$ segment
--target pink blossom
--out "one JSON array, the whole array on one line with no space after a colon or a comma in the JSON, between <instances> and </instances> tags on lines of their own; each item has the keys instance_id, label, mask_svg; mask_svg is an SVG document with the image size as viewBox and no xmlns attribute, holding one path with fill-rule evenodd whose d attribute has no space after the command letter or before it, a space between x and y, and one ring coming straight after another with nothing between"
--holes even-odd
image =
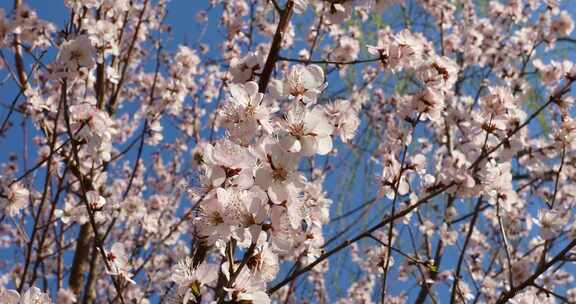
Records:
<instances>
[{"instance_id":1,"label":"pink blossom","mask_svg":"<svg viewBox=\"0 0 576 304\"><path fill-rule=\"evenodd\" d=\"M14 217L18 215L21 209L25 208L29 200L29 193L28 189L24 188L22 184L18 183L14 183L9 188L5 189L4 195L0 196L0 208L4 210L8 215Z\"/></svg>"},{"instance_id":2,"label":"pink blossom","mask_svg":"<svg viewBox=\"0 0 576 304\"><path fill-rule=\"evenodd\" d=\"M124 245L120 243L115 243L110 250L106 252L106 257L108 264L110 268L106 270L112 275L119 276L123 278L128 282L132 284L136 284L134 280L131 277L130 273L131 267L128 260L128 256Z\"/></svg>"}]
</instances>

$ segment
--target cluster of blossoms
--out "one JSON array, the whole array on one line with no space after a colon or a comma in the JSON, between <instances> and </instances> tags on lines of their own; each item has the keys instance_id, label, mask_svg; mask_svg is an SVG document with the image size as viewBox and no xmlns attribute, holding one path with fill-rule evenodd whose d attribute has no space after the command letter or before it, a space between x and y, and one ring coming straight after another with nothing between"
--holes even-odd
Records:
<instances>
[{"instance_id":1,"label":"cluster of blossoms","mask_svg":"<svg viewBox=\"0 0 576 304\"><path fill-rule=\"evenodd\" d=\"M26 5L20 5L11 13L9 18L7 17L4 9L0 8L0 46L4 47L10 44L12 39L16 36L21 43L28 45L32 48L39 48L43 49L50 46L50 37L56 30L55 25L39 18L37 14L33 9Z\"/></svg>"},{"instance_id":2,"label":"cluster of blossoms","mask_svg":"<svg viewBox=\"0 0 576 304\"><path fill-rule=\"evenodd\" d=\"M278 83L279 99L273 99L259 92L257 83L253 81L229 84L229 97L223 105L219 124L226 128L226 137L211 143L200 144L193 152L198 170L201 189L198 215L195 219L194 231L198 240L207 246L215 247L226 258L234 244L245 253L240 262L228 261L221 265L222 272L226 274L226 290L230 299L237 301L248 300L258 303L267 303L266 284L276 277L279 267L279 259L307 262L319 257L323 242L322 227L328 220L330 200L325 197L319 177L308 180L298 168L302 158L329 154L333 148L332 137L335 130L348 126L342 134L353 134L358 125L356 116L342 113L336 109L330 113L326 106L317 104L317 98L325 85L323 71L318 65L296 66ZM190 285L190 281L211 265L201 266L194 271L189 261L176 266L186 274L184 279L181 274L174 278L184 296L199 295L198 287L215 280L208 280ZM243 70L232 70L233 79L242 79ZM283 114L278 112L280 107L286 108Z\"/></svg>"},{"instance_id":3,"label":"cluster of blossoms","mask_svg":"<svg viewBox=\"0 0 576 304\"><path fill-rule=\"evenodd\" d=\"M573 273L565 265L575 260L576 237L573 210L576 205L576 126L571 88L576 78L576 67L569 56L558 56L558 48L574 46L572 15L557 1L519 0L481 2L438 0L211 0L195 14L197 41L171 47L170 4L167 0L64 0L69 13L60 30L20 0L15 0L13 8L0 9L0 72L16 85L5 94L16 96L0 119L0 140L9 141L0 168L0 303L16 304L83 303L309 303L423 303L427 301L458 303L536 303L576 302ZM390 288L396 284L409 284L418 288ZM214 32L223 35L217 44L211 36ZM399 17L403 22L382 22Z\"/></svg>"}]
</instances>

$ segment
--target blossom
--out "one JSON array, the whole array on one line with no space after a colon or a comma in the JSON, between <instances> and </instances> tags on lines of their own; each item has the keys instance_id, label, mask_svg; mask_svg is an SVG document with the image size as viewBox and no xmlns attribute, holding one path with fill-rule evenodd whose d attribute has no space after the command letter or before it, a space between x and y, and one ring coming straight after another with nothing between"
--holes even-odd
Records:
<instances>
[{"instance_id":1,"label":"blossom","mask_svg":"<svg viewBox=\"0 0 576 304\"><path fill-rule=\"evenodd\" d=\"M423 38L420 37L407 30L404 30L388 39L380 40L377 46L368 46L368 52L373 55L379 56L381 62L384 67L393 71L397 71L401 69L412 68L419 66L424 61L424 45Z\"/></svg>"},{"instance_id":2,"label":"blossom","mask_svg":"<svg viewBox=\"0 0 576 304\"><path fill-rule=\"evenodd\" d=\"M7 304L19 304L20 300L20 296L18 292L15 290L11 290L0 288L0 298Z\"/></svg>"},{"instance_id":3,"label":"blossom","mask_svg":"<svg viewBox=\"0 0 576 304\"><path fill-rule=\"evenodd\" d=\"M150 135L146 140L146 143L153 146L159 144L163 139L163 127L161 124L160 120L156 119L155 119L150 122L148 127L148 131Z\"/></svg>"},{"instance_id":4,"label":"blossom","mask_svg":"<svg viewBox=\"0 0 576 304\"><path fill-rule=\"evenodd\" d=\"M531 270L533 266L533 264L529 259L525 258L518 260L512 262L512 268L511 270L514 282L522 282L526 280L531 274Z\"/></svg>"},{"instance_id":5,"label":"blossom","mask_svg":"<svg viewBox=\"0 0 576 304\"><path fill-rule=\"evenodd\" d=\"M4 9L0 9L0 46L3 46L5 37L9 29L9 25L8 20L6 20L5 12ZM2 67L2 63L0 63L0 67Z\"/></svg>"},{"instance_id":6,"label":"blossom","mask_svg":"<svg viewBox=\"0 0 576 304\"><path fill-rule=\"evenodd\" d=\"M253 80L256 74L261 72L264 65L264 57L261 53L257 51L249 54L240 59L235 57L231 59L229 72L232 76L232 82L240 84Z\"/></svg>"},{"instance_id":7,"label":"blossom","mask_svg":"<svg viewBox=\"0 0 576 304\"><path fill-rule=\"evenodd\" d=\"M85 6L88 8L96 8L100 6L102 4L103 0L85 0L81 1L75 0L65 0L64 2L67 7L71 7L72 8L76 6L82 7L80 6ZM79 2L81 3L76 3Z\"/></svg>"},{"instance_id":8,"label":"blossom","mask_svg":"<svg viewBox=\"0 0 576 304\"><path fill-rule=\"evenodd\" d=\"M17 215L21 210L25 208L29 200L29 192L21 183L15 182L10 187L5 189L4 195L0 195L0 209L4 209L8 215L13 217Z\"/></svg>"},{"instance_id":9,"label":"blossom","mask_svg":"<svg viewBox=\"0 0 576 304\"><path fill-rule=\"evenodd\" d=\"M249 246L252 242L258 239L262 230L262 225L267 221L269 209L268 204L268 198L265 192L256 185L246 192L246 198L243 205L241 206L240 215L240 221L243 229L245 230L241 238L240 236L239 238L241 242L243 237L244 244L240 244L245 247ZM243 232L237 232L237 234L241 234Z\"/></svg>"},{"instance_id":10,"label":"blossom","mask_svg":"<svg viewBox=\"0 0 576 304\"><path fill-rule=\"evenodd\" d=\"M306 9L308 5L309 0L294 0L294 11L299 14L302 14Z\"/></svg>"},{"instance_id":11,"label":"blossom","mask_svg":"<svg viewBox=\"0 0 576 304\"><path fill-rule=\"evenodd\" d=\"M216 169L226 176L227 180L232 184L244 189L249 188L254 183L253 174L253 169L256 164L256 158L249 150L242 146L235 143L228 139L224 139L217 142L211 152L211 160L213 164L222 167Z\"/></svg>"},{"instance_id":12,"label":"blossom","mask_svg":"<svg viewBox=\"0 0 576 304\"><path fill-rule=\"evenodd\" d=\"M231 168L235 168L244 169L253 168L256 163L256 159L254 155L246 148L234 142L229 139L225 139L217 141L212 152L212 158L214 162L220 165Z\"/></svg>"},{"instance_id":13,"label":"blossom","mask_svg":"<svg viewBox=\"0 0 576 304\"><path fill-rule=\"evenodd\" d=\"M304 66L302 65L295 65L285 77L283 85L284 95L293 97L298 101L300 101L306 104L316 102L317 97L322 91L324 83L324 72L319 66L315 65Z\"/></svg>"},{"instance_id":14,"label":"blossom","mask_svg":"<svg viewBox=\"0 0 576 304\"><path fill-rule=\"evenodd\" d=\"M449 228L447 224L445 223L441 226L440 231L440 236L442 240L447 244L445 245L455 245L457 240L458 234L458 232Z\"/></svg>"},{"instance_id":15,"label":"blossom","mask_svg":"<svg viewBox=\"0 0 576 304\"><path fill-rule=\"evenodd\" d=\"M231 227L227 213L229 209L227 205L228 200L224 198L228 198L226 190L219 188L220 198L213 198L205 201L200 207L199 215L196 220L197 222L197 228L200 236L206 239L209 244L213 244L220 239L226 239L230 237L232 233Z\"/></svg>"},{"instance_id":16,"label":"blossom","mask_svg":"<svg viewBox=\"0 0 576 304\"><path fill-rule=\"evenodd\" d=\"M288 187L302 187L301 175L297 173L297 167L299 158L297 154L286 151L279 146L273 144L267 146L265 152L265 161L260 168L257 169L255 176L255 181L258 186L266 191L271 200L275 203L280 204L288 199L290 195Z\"/></svg>"},{"instance_id":17,"label":"blossom","mask_svg":"<svg viewBox=\"0 0 576 304\"><path fill-rule=\"evenodd\" d=\"M566 11L562 11L560 14L559 18L553 21L551 25L551 32L557 37L566 37L570 35L574 28L574 22L572 18Z\"/></svg>"},{"instance_id":18,"label":"blossom","mask_svg":"<svg viewBox=\"0 0 576 304\"><path fill-rule=\"evenodd\" d=\"M93 210L98 210L102 208L106 203L106 202L105 198L101 196L95 191L88 191L86 195L87 195L88 203L89 207Z\"/></svg>"},{"instance_id":19,"label":"blossom","mask_svg":"<svg viewBox=\"0 0 576 304\"><path fill-rule=\"evenodd\" d=\"M360 120L358 116L358 112L349 100L339 99L331 103L325 105L326 114L329 119L334 127L334 135L340 135L340 139L344 142L348 142L356 135L356 131L360 124Z\"/></svg>"},{"instance_id":20,"label":"blossom","mask_svg":"<svg viewBox=\"0 0 576 304\"><path fill-rule=\"evenodd\" d=\"M201 61L195 50L185 46L180 45L174 59L177 64L174 68L176 68L176 72L178 76L185 77L195 74L199 73L199 66Z\"/></svg>"},{"instance_id":21,"label":"blossom","mask_svg":"<svg viewBox=\"0 0 576 304\"><path fill-rule=\"evenodd\" d=\"M68 224L72 222L72 221L76 221L82 224L87 223L88 219L86 207L82 205L75 205L77 204L75 200L72 196L67 196L64 201L62 209L56 209L55 214L56 218L59 218L64 224Z\"/></svg>"},{"instance_id":22,"label":"blossom","mask_svg":"<svg viewBox=\"0 0 576 304\"><path fill-rule=\"evenodd\" d=\"M337 24L343 21L351 16L353 9L353 1L344 1L342 2L329 2L324 5L328 5L328 8L325 10L327 19L333 24Z\"/></svg>"},{"instance_id":23,"label":"blossom","mask_svg":"<svg viewBox=\"0 0 576 304\"><path fill-rule=\"evenodd\" d=\"M427 87L414 96L414 100L415 106L417 111L424 114L422 118L428 118L433 121L439 121L442 117L442 113L444 109L444 96L438 91L429 87Z\"/></svg>"},{"instance_id":24,"label":"blossom","mask_svg":"<svg viewBox=\"0 0 576 304\"><path fill-rule=\"evenodd\" d=\"M382 187L380 190L380 194L385 196L391 199L394 197L396 190L398 195L402 196L407 194L410 190L410 185L405 175L401 173L400 163L395 156L391 153L387 153L383 155L382 163L383 167L381 179L381 183Z\"/></svg>"},{"instance_id":25,"label":"blossom","mask_svg":"<svg viewBox=\"0 0 576 304\"><path fill-rule=\"evenodd\" d=\"M560 234L563 228L568 222L570 219L570 213L565 213L563 214L555 210L540 209L538 212L538 218L533 221L541 228L540 234L544 240L551 240Z\"/></svg>"},{"instance_id":26,"label":"blossom","mask_svg":"<svg viewBox=\"0 0 576 304\"><path fill-rule=\"evenodd\" d=\"M116 43L117 28L115 24L107 20L98 20L94 24L87 26L88 30L89 37L95 50L97 50L105 55L112 55L116 56L119 55L119 48L117 42ZM99 63L103 58L98 58ZM87 46L86 42L81 42L83 43ZM88 61L88 58L83 59Z\"/></svg>"},{"instance_id":27,"label":"blossom","mask_svg":"<svg viewBox=\"0 0 576 304\"><path fill-rule=\"evenodd\" d=\"M268 199L264 191L256 187L252 187L248 190L232 187L216 189L216 201L209 201L201 207L201 211L198 220L203 224L198 226L201 236L208 237L208 243L214 243L218 240L225 240L231 237L235 238L238 242L239 246L247 248L253 241L257 240L262 229L261 225L265 222L268 211L267 203Z\"/></svg>"},{"instance_id":28,"label":"blossom","mask_svg":"<svg viewBox=\"0 0 576 304\"><path fill-rule=\"evenodd\" d=\"M77 303L77 299L75 295L71 290L67 289L62 289L58 290L56 301L60 304L72 304Z\"/></svg>"},{"instance_id":29,"label":"blossom","mask_svg":"<svg viewBox=\"0 0 576 304\"><path fill-rule=\"evenodd\" d=\"M551 85L555 83L560 80L563 76L568 74L572 69L574 65L572 62L566 60L559 62L553 60L548 64L544 64L541 60L537 59L532 62L534 66L540 74L541 81L546 84Z\"/></svg>"},{"instance_id":30,"label":"blossom","mask_svg":"<svg viewBox=\"0 0 576 304\"><path fill-rule=\"evenodd\" d=\"M270 114L274 110L262 103L263 94L258 91L258 83L251 81L244 84L230 84L229 87L231 97L224 107L222 112L222 124L230 131L230 137L242 142L248 142L254 137L259 125L263 127L265 131L269 132L273 131L270 122Z\"/></svg>"},{"instance_id":31,"label":"blossom","mask_svg":"<svg viewBox=\"0 0 576 304\"><path fill-rule=\"evenodd\" d=\"M487 114L491 114L495 117L501 116L505 114L507 108L509 108L511 103L513 103L515 99L512 94L511 90L507 87L500 86L498 87L488 87L488 93L480 101L483 108L483 112Z\"/></svg>"},{"instance_id":32,"label":"blossom","mask_svg":"<svg viewBox=\"0 0 576 304\"><path fill-rule=\"evenodd\" d=\"M246 265L251 271L254 274L255 280L260 281L267 282L273 280L276 276L279 270L279 263L277 255L273 253L268 242L263 241L262 240L263 244L256 247L254 254L248 258Z\"/></svg>"},{"instance_id":33,"label":"blossom","mask_svg":"<svg viewBox=\"0 0 576 304\"><path fill-rule=\"evenodd\" d=\"M21 295L15 290L6 290L0 289L0 298L2 301L2 303L9 304L52 304L51 300L48 294L43 292L38 288L33 286L29 288L26 292Z\"/></svg>"},{"instance_id":34,"label":"blossom","mask_svg":"<svg viewBox=\"0 0 576 304\"><path fill-rule=\"evenodd\" d=\"M48 304L52 303L48 294L41 291L39 288L35 287L31 287L22 295L20 300L20 304Z\"/></svg>"},{"instance_id":35,"label":"blossom","mask_svg":"<svg viewBox=\"0 0 576 304\"><path fill-rule=\"evenodd\" d=\"M91 69L95 64L94 56L95 50L90 39L87 35L80 35L74 39L66 41L62 44L56 60L59 64L63 66L66 71L71 72L76 72L78 69L83 68Z\"/></svg>"},{"instance_id":36,"label":"blossom","mask_svg":"<svg viewBox=\"0 0 576 304\"><path fill-rule=\"evenodd\" d=\"M535 302L541 304L552 304L556 303L555 299L546 295L541 293L539 289L531 287L513 297L509 302L512 304L529 304Z\"/></svg>"},{"instance_id":37,"label":"blossom","mask_svg":"<svg viewBox=\"0 0 576 304\"><path fill-rule=\"evenodd\" d=\"M312 156L316 154L324 155L329 153L332 149L332 142L331 135L333 131L333 127L330 123L326 115L323 107L319 106L309 109L295 104L288 112L281 123L289 131L281 138L281 145L285 148L292 152L299 153L305 156Z\"/></svg>"},{"instance_id":38,"label":"blossom","mask_svg":"<svg viewBox=\"0 0 576 304\"><path fill-rule=\"evenodd\" d=\"M442 57L439 56L434 59L431 64L425 65L419 68L418 72L418 76L427 86L445 91L449 91L455 83L457 79L458 69L457 64L447 57L442 56Z\"/></svg>"},{"instance_id":39,"label":"blossom","mask_svg":"<svg viewBox=\"0 0 576 304\"><path fill-rule=\"evenodd\" d=\"M134 280L132 280L129 272L131 269L125 247L122 243L115 243L108 252L106 250L106 258L109 268L106 270L109 274L123 277L124 279L132 284L136 284Z\"/></svg>"},{"instance_id":40,"label":"blossom","mask_svg":"<svg viewBox=\"0 0 576 304\"><path fill-rule=\"evenodd\" d=\"M98 159L102 161L110 161L112 150L112 142L113 136L117 134L115 122L112 120L107 112L99 110L94 106L87 103L82 104L74 105L70 106L70 114L73 121L72 125L73 129L79 129L76 136L78 140L84 140L88 144L84 147L93 155L98 156Z\"/></svg>"},{"instance_id":41,"label":"blossom","mask_svg":"<svg viewBox=\"0 0 576 304\"><path fill-rule=\"evenodd\" d=\"M285 199L281 201L277 198L272 199L272 201L277 204L271 207L271 221L273 225L274 225L282 221L282 219L287 218L292 228L295 229L299 228L304 218L304 207L301 201L298 196L299 189L289 184L285 189Z\"/></svg>"},{"instance_id":42,"label":"blossom","mask_svg":"<svg viewBox=\"0 0 576 304\"><path fill-rule=\"evenodd\" d=\"M330 60L337 62L347 62L352 61L357 59L360 51L360 44L358 40L353 37L347 36L342 36L337 39L338 44L335 49L331 52L329 56ZM337 6L342 6L339 4L334 4Z\"/></svg>"},{"instance_id":43,"label":"blossom","mask_svg":"<svg viewBox=\"0 0 576 304\"><path fill-rule=\"evenodd\" d=\"M171 276L171 280L178 285L181 292L185 294L183 299L182 304L188 303L194 297L199 297L201 294L201 289L204 285L209 284L216 280L218 277L218 266L214 264L203 263L195 267L194 267L192 258L187 257L181 261L173 268L173 272Z\"/></svg>"},{"instance_id":44,"label":"blossom","mask_svg":"<svg viewBox=\"0 0 576 304\"><path fill-rule=\"evenodd\" d=\"M12 15L12 19L9 25L12 33L17 35L21 42L21 43L30 45L32 49L37 48L46 48L52 45L51 40L51 35L56 31L56 27L51 23L40 19L35 11L26 4L22 4L15 9Z\"/></svg>"},{"instance_id":45,"label":"blossom","mask_svg":"<svg viewBox=\"0 0 576 304\"><path fill-rule=\"evenodd\" d=\"M505 163L498 163L495 161L490 161L487 165L483 174L483 182L485 190L490 198L489 202L492 204L497 204L502 203L503 209L509 211L512 205L517 202L518 196L512 185L511 165L509 162Z\"/></svg>"},{"instance_id":46,"label":"blossom","mask_svg":"<svg viewBox=\"0 0 576 304\"><path fill-rule=\"evenodd\" d=\"M256 278L247 268L243 268L237 277L232 287L225 287L225 289L232 300L238 302L244 302L242 301L250 302L254 304L267 304L271 303L270 299L268 295L265 290L266 286L265 282Z\"/></svg>"}]
</instances>

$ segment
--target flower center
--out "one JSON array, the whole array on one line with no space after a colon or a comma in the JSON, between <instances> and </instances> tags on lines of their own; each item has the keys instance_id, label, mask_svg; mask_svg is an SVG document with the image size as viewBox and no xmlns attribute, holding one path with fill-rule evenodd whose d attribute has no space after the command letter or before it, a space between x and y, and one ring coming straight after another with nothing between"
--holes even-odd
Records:
<instances>
[{"instance_id":1,"label":"flower center","mask_svg":"<svg viewBox=\"0 0 576 304\"><path fill-rule=\"evenodd\" d=\"M290 132L292 135L297 137L305 135L304 132L305 130L304 125L302 122L298 122L300 123L291 124L289 128Z\"/></svg>"},{"instance_id":2,"label":"flower center","mask_svg":"<svg viewBox=\"0 0 576 304\"><path fill-rule=\"evenodd\" d=\"M275 181L284 181L287 179L288 175L288 173L284 168L280 167L274 169L272 176Z\"/></svg>"},{"instance_id":3,"label":"flower center","mask_svg":"<svg viewBox=\"0 0 576 304\"><path fill-rule=\"evenodd\" d=\"M215 225L223 224L224 222L224 220L222 216L219 212L214 212L211 217L210 219L212 224Z\"/></svg>"}]
</instances>

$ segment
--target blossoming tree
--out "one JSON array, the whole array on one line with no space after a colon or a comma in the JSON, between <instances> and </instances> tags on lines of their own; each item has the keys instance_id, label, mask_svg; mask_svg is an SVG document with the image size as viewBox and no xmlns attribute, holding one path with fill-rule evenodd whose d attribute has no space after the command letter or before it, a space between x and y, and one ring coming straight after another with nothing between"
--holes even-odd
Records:
<instances>
[{"instance_id":1,"label":"blossoming tree","mask_svg":"<svg viewBox=\"0 0 576 304\"><path fill-rule=\"evenodd\" d=\"M61 25L43 19L44 11L18 0L0 9L0 64L2 99L0 117L0 303L477 303L575 303L576 222L572 211L576 204L576 112L571 91L576 75L571 1L539 0L216 0L196 1L186 13L188 26L198 29L195 43L169 44L176 37L169 21L172 4L165 0L66 0Z\"/></svg>"}]
</instances>

